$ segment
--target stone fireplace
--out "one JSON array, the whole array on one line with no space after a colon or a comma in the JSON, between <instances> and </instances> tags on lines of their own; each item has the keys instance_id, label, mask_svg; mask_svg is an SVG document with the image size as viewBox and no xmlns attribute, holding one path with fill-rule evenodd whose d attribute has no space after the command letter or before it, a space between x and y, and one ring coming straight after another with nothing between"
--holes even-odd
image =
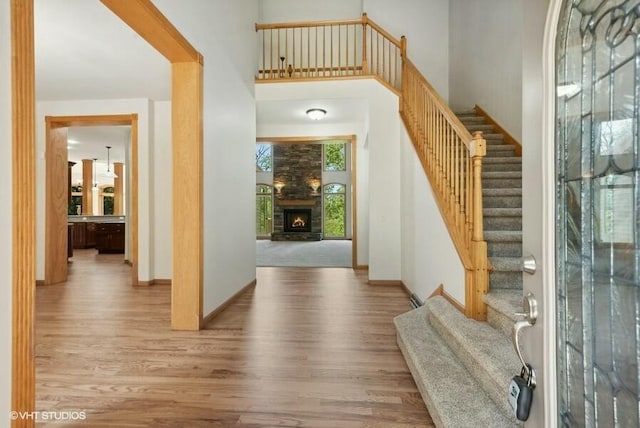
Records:
<instances>
[{"instance_id":1,"label":"stone fireplace","mask_svg":"<svg viewBox=\"0 0 640 428\"><path fill-rule=\"evenodd\" d=\"M275 241L314 241L321 240L322 234L322 209L321 198L318 192L314 193L310 183L320 181L322 176L322 144L299 144L293 143L291 144L274 144L273 149L273 181L282 185L275 193L273 213L274 212L273 232L270 238Z\"/></svg>"}]
</instances>

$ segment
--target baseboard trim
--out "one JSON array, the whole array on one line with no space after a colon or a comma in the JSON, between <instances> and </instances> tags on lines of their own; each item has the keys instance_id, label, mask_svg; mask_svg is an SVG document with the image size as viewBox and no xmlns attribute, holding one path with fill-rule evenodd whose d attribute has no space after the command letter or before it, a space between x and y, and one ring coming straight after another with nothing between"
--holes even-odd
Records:
<instances>
[{"instance_id":1,"label":"baseboard trim","mask_svg":"<svg viewBox=\"0 0 640 428\"><path fill-rule=\"evenodd\" d=\"M368 280L368 284L370 285L377 286L403 286L402 281L398 280Z\"/></svg>"},{"instance_id":2,"label":"baseboard trim","mask_svg":"<svg viewBox=\"0 0 640 428\"><path fill-rule=\"evenodd\" d=\"M36 280L36 286L43 286L45 285L45 281L43 280Z\"/></svg>"},{"instance_id":3,"label":"baseboard trim","mask_svg":"<svg viewBox=\"0 0 640 428\"><path fill-rule=\"evenodd\" d=\"M148 281L143 281L139 280L137 284L134 286L141 287L147 287L157 285L171 285L173 280L169 279L153 279Z\"/></svg>"},{"instance_id":4,"label":"baseboard trim","mask_svg":"<svg viewBox=\"0 0 640 428\"><path fill-rule=\"evenodd\" d=\"M124 264L125 264L132 267L133 265L131 261L126 259L124 260Z\"/></svg>"},{"instance_id":5,"label":"baseboard trim","mask_svg":"<svg viewBox=\"0 0 640 428\"><path fill-rule=\"evenodd\" d=\"M367 271L369 270L369 266L367 265L356 265L354 269L356 270L360 270Z\"/></svg>"},{"instance_id":6,"label":"baseboard trim","mask_svg":"<svg viewBox=\"0 0 640 428\"><path fill-rule=\"evenodd\" d=\"M249 283L242 288L232 296L208 314L201 319L200 326L201 329L207 325L211 321L233 303L247 291L252 287L253 287L257 284L257 280L255 279Z\"/></svg>"},{"instance_id":7,"label":"baseboard trim","mask_svg":"<svg viewBox=\"0 0 640 428\"><path fill-rule=\"evenodd\" d=\"M402 288L407 295L407 296L411 297L411 296L413 293L406 284L402 281L400 281L400 284Z\"/></svg>"},{"instance_id":8,"label":"baseboard trim","mask_svg":"<svg viewBox=\"0 0 640 428\"><path fill-rule=\"evenodd\" d=\"M463 314L465 314L465 306L458 301L444 290L444 285L440 284L429 297L430 298L437 296L441 296L451 304L459 311Z\"/></svg>"}]
</instances>

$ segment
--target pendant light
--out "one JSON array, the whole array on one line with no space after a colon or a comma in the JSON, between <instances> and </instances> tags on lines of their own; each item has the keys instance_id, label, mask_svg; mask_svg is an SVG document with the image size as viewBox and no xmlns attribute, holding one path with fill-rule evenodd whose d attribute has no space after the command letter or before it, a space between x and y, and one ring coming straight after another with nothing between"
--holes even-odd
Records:
<instances>
[{"instance_id":1,"label":"pendant light","mask_svg":"<svg viewBox=\"0 0 640 428\"><path fill-rule=\"evenodd\" d=\"M92 171L93 169L93 185L92 190L95 192L99 191L98 190L98 184L96 176L96 164L98 159L97 158L93 158Z\"/></svg>"},{"instance_id":2,"label":"pendant light","mask_svg":"<svg viewBox=\"0 0 640 428\"><path fill-rule=\"evenodd\" d=\"M110 178L117 178L117 175L113 172L110 169L110 152L111 146L105 146L107 149L107 170L104 176Z\"/></svg>"}]
</instances>

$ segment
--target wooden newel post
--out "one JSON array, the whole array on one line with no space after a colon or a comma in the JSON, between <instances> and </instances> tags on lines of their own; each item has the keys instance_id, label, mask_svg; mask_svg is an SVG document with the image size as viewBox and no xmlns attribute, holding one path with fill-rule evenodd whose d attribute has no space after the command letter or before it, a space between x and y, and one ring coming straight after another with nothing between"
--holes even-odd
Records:
<instances>
[{"instance_id":1,"label":"wooden newel post","mask_svg":"<svg viewBox=\"0 0 640 428\"><path fill-rule=\"evenodd\" d=\"M473 312L473 318L477 320L486 320L486 305L483 300L483 296L488 292L489 284L488 267L487 244L484 239L483 224L482 178L482 159L486 154L486 141L483 137L482 132L479 131L474 133L471 147L471 154L473 161L473 211L472 220L473 224L472 239L472 254L474 275L473 276L473 290L468 296L471 300L470 304Z\"/></svg>"},{"instance_id":2,"label":"wooden newel post","mask_svg":"<svg viewBox=\"0 0 640 428\"><path fill-rule=\"evenodd\" d=\"M401 44L400 48L401 50L401 56L403 60L406 59L406 54L407 44L406 37L403 35L400 40Z\"/></svg>"},{"instance_id":3,"label":"wooden newel post","mask_svg":"<svg viewBox=\"0 0 640 428\"><path fill-rule=\"evenodd\" d=\"M477 131L473 135L471 154L473 161L473 233L472 240L479 241L484 239L483 232L483 216L482 185L482 159L486 154L486 140L484 139L481 131Z\"/></svg>"},{"instance_id":4,"label":"wooden newel post","mask_svg":"<svg viewBox=\"0 0 640 428\"><path fill-rule=\"evenodd\" d=\"M366 13L362 13L362 22L363 32L362 41L363 39L362 48L362 74L367 76L368 72L367 47L367 34L368 18Z\"/></svg>"}]
</instances>

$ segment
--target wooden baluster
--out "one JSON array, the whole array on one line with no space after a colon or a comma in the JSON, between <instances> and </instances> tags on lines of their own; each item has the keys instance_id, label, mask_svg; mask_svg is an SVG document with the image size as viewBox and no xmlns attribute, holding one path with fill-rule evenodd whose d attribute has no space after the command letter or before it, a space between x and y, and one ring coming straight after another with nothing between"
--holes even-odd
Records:
<instances>
[{"instance_id":1,"label":"wooden baluster","mask_svg":"<svg viewBox=\"0 0 640 428\"><path fill-rule=\"evenodd\" d=\"M270 78L273 78L273 33L273 29L271 29L269 30L270 34L270 63L269 72Z\"/></svg>"},{"instance_id":2,"label":"wooden baluster","mask_svg":"<svg viewBox=\"0 0 640 428\"><path fill-rule=\"evenodd\" d=\"M358 74L357 71L357 27L355 24L353 27L353 34L354 32L353 41L354 48L353 51L353 74L354 76Z\"/></svg>"},{"instance_id":3,"label":"wooden baluster","mask_svg":"<svg viewBox=\"0 0 640 428\"><path fill-rule=\"evenodd\" d=\"M331 25L330 28L330 55L331 53L330 64L331 70L330 75L333 76L334 76L333 58L334 54L333 49L333 35L334 31L333 29L333 25Z\"/></svg>"},{"instance_id":4,"label":"wooden baluster","mask_svg":"<svg viewBox=\"0 0 640 428\"><path fill-rule=\"evenodd\" d=\"M362 74L366 76L368 72L367 65L367 27L368 21L367 14L363 12L362 17L362 38L363 42L362 51Z\"/></svg>"}]
</instances>

